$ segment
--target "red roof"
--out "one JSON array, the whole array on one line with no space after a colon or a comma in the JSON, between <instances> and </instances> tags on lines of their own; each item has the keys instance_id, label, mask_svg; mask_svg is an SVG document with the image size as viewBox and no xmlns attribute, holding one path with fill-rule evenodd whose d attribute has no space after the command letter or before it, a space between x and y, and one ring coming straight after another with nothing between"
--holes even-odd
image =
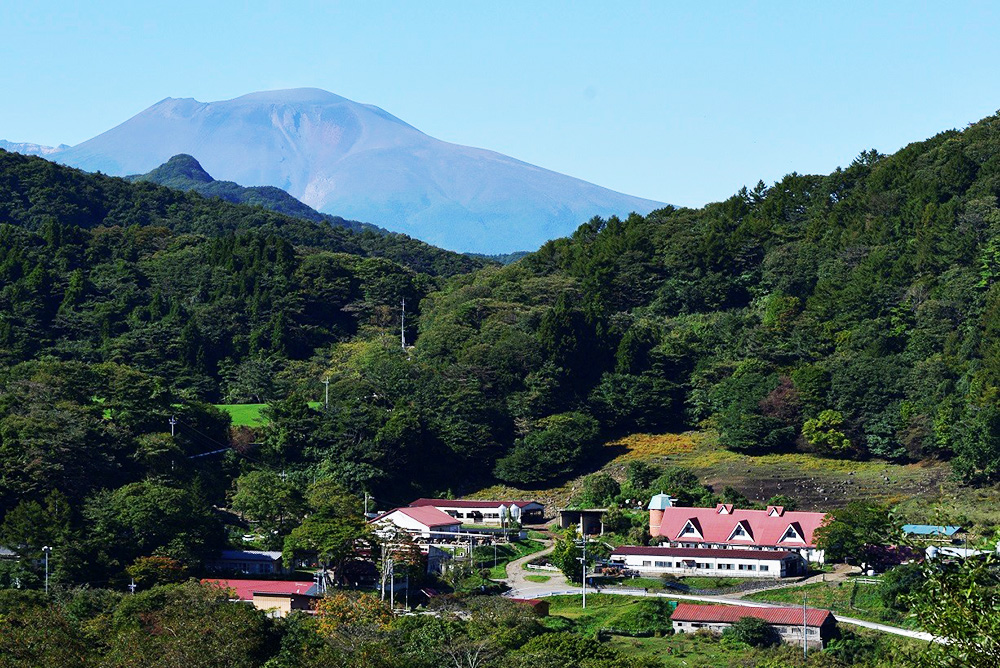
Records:
<instances>
[{"instance_id":1,"label":"red roof","mask_svg":"<svg viewBox=\"0 0 1000 668\"><path fill-rule=\"evenodd\" d=\"M202 583L216 585L220 587L234 590L239 600L252 601L254 592L277 594L303 594L315 584L311 582L241 579L202 579Z\"/></svg>"},{"instance_id":2,"label":"red roof","mask_svg":"<svg viewBox=\"0 0 1000 668\"><path fill-rule=\"evenodd\" d=\"M816 512L785 511L779 507L772 507L768 510L752 510L738 509L721 505L714 508L673 507L664 509L659 531L653 536L662 536L676 542L711 543L748 546L753 545L794 548L815 546L814 533L828 514ZM730 538L740 522L749 535L749 539ZM790 525L803 540L782 539ZM681 536L681 532L690 521L698 533L691 533Z\"/></svg>"},{"instance_id":3,"label":"red roof","mask_svg":"<svg viewBox=\"0 0 1000 668\"><path fill-rule=\"evenodd\" d=\"M679 603L671 616L671 621L680 621L714 623L733 623L744 617L755 617L771 624L784 625L803 625L803 609L795 607L768 607L717 605L703 605ZM835 619L830 611L826 610L807 608L805 618L807 626L819 627Z\"/></svg>"},{"instance_id":4,"label":"red roof","mask_svg":"<svg viewBox=\"0 0 1000 668\"><path fill-rule=\"evenodd\" d=\"M369 521L376 522L398 512L407 516L426 527L431 528L443 526L457 526L461 525L461 521L432 506L427 506L423 507L411 507L397 508L382 514Z\"/></svg>"},{"instance_id":5,"label":"red roof","mask_svg":"<svg viewBox=\"0 0 1000 668\"><path fill-rule=\"evenodd\" d=\"M610 555L635 556L661 556L681 558L719 558L769 560L779 560L789 557L798 556L793 553L785 551L758 550L683 548L658 547L625 546L616 548Z\"/></svg>"},{"instance_id":6,"label":"red roof","mask_svg":"<svg viewBox=\"0 0 1000 668\"><path fill-rule=\"evenodd\" d=\"M415 507L432 506L437 507L483 509L492 509L499 508L501 505L522 507L534 503L542 505L534 501L513 501L507 500L495 501L487 500L443 499L421 498L411 503L409 507Z\"/></svg>"}]
</instances>

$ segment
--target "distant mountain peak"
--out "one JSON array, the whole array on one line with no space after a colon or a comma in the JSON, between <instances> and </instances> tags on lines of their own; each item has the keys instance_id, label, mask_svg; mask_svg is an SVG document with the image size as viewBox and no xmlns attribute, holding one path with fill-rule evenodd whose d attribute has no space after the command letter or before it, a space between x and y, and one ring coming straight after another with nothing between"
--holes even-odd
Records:
<instances>
[{"instance_id":1,"label":"distant mountain peak","mask_svg":"<svg viewBox=\"0 0 1000 668\"><path fill-rule=\"evenodd\" d=\"M186 183L203 184L216 181L193 156L186 154L179 154L172 157L165 163L143 176L140 180L147 180L171 187L183 188Z\"/></svg>"},{"instance_id":2,"label":"distant mountain peak","mask_svg":"<svg viewBox=\"0 0 1000 668\"><path fill-rule=\"evenodd\" d=\"M204 179L207 174L245 186L275 186L320 212L365 221L450 249L493 254L536 248L549 239L568 235L591 217L647 213L663 204L619 193L488 150L453 144L432 138L377 106L358 103L316 87L253 92L230 100L202 102L189 98L166 98L121 124L81 144L52 154L54 160L79 168L113 175L144 174L180 154L197 156L196 165L182 163L174 177Z\"/></svg>"}]
</instances>

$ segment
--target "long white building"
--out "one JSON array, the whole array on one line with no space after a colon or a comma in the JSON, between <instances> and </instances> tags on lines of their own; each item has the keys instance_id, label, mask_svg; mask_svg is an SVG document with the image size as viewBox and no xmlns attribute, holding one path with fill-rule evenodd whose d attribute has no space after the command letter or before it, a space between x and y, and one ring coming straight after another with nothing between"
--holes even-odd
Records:
<instances>
[{"instance_id":1,"label":"long white building","mask_svg":"<svg viewBox=\"0 0 1000 668\"><path fill-rule=\"evenodd\" d=\"M763 550L713 549L658 547L626 546L617 548L611 553L609 561L644 575L713 576L749 578L780 578L805 573L805 561L799 554L785 551Z\"/></svg>"}]
</instances>

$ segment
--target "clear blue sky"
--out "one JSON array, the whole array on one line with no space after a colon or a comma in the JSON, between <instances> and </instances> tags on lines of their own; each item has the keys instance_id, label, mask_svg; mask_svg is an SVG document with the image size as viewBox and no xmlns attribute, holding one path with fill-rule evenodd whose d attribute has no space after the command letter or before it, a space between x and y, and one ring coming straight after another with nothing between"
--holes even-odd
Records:
<instances>
[{"instance_id":1,"label":"clear blue sky","mask_svg":"<svg viewBox=\"0 0 1000 668\"><path fill-rule=\"evenodd\" d=\"M761 178L770 183L791 171L823 173L850 162L863 148L889 152L945 129L963 126L1000 109L1000 7L992 3L842 2L455 2L232 2L225 0L159 3L105 1L92 3L5 0L0 5L0 138L49 144L82 142L167 96L213 101L264 89L313 86L381 107L439 139L491 149L631 194L690 206L721 199Z\"/></svg>"}]
</instances>

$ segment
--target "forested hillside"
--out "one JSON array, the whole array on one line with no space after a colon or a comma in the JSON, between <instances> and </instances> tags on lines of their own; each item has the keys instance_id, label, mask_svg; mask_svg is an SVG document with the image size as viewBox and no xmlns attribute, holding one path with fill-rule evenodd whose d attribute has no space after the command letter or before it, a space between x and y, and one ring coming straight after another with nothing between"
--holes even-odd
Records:
<instances>
[{"instance_id":1,"label":"forested hillside","mask_svg":"<svg viewBox=\"0 0 1000 668\"><path fill-rule=\"evenodd\" d=\"M475 261L414 242L362 234L147 184L89 175L32 158L0 153L0 443L5 465L0 481L1 541L45 545L30 517L54 517L46 529L79 535L79 573L104 574L140 553L195 559L219 541L217 519L208 514L186 527L183 546L169 525L134 549L137 517L125 513L130 504L167 505L178 519L210 504L222 505L237 476L258 469L301 492L313 480L333 480L357 495L366 490L384 503L403 503L420 494L458 492L495 480L533 486L593 468L600 443L619 433L714 428L727 448L747 452L807 450L841 458L948 459L969 483L992 482L1000 476L1000 286L1000 118L991 117L961 132L946 132L887 157L868 150L848 167L826 176L792 175L699 210L666 208L644 217L592 221L514 264L464 273ZM268 426L235 441L260 443L213 461L186 459L226 441L226 419L201 401L270 402ZM400 349L397 305L405 296L408 307L407 350ZM177 411L183 422L177 439L169 438L166 418ZM329 378L329 406L311 409L323 395L322 379Z\"/></svg>"},{"instance_id":2,"label":"forested hillside","mask_svg":"<svg viewBox=\"0 0 1000 668\"><path fill-rule=\"evenodd\" d=\"M182 192L148 182L130 183L124 179L107 177L60 166L42 159L0 150L0 224L11 224L37 232L48 222L88 229L100 227L162 226L173 232L211 236L252 230L278 236L292 244L337 252L389 259L419 272L437 276L447 276L481 267L488 262L434 247L401 234L382 234L369 231L354 233L344 227L303 219L299 210L290 216L255 206L241 206L214 198L209 199L194 192Z\"/></svg>"},{"instance_id":3,"label":"forested hillside","mask_svg":"<svg viewBox=\"0 0 1000 668\"><path fill-rule=\"evenodd\" d=\"M1000 474L1000 344L997 339L1000 322L1000 118L990 117L961 132L946 132L889 156L864 151L850 166L823 177L792 174L770 187L762 184L699 210L666 208L644 217L590 221L568 239L553 241L515 265L458 278L425 301L418 350L419 361L462 380L462 393L475 394L497 422L488 430L500 438L498 477L520 483L547 479L582 461L579 445L598 428L604 433L715 426L725 446L739 451L812 450L839 457L904 459L953 458L955 470L968 481L995 480Z\"/></svg>"}]
</instances>

